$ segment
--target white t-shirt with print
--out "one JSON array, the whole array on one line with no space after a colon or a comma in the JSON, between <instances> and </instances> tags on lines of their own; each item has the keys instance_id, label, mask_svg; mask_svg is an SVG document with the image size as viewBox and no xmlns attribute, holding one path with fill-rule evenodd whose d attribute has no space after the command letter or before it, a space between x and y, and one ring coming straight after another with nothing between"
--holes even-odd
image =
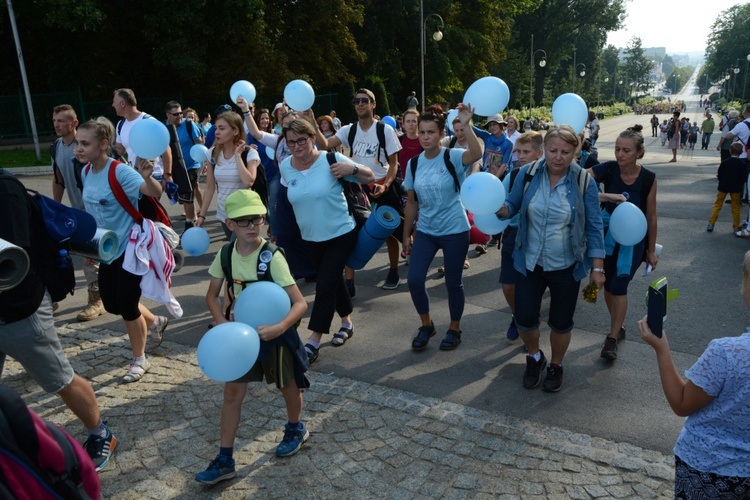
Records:
<instances>
[{"instance_id":1,"label":"white t-shirt with print","mask_svg":"<svg viewBox=\"0 0 750 500\"><path fill-rule=\"evenodd\" d=\"M348 138L352 124L344 126L336 132L336 137L340 140L342 144L351 148L351 158L356 162L368 167L373 171L376 181L380 180L386 176L388 169L388 156L398 152L402 149L401 145L393 128L385 123L385 149L387 155L379 145L376 129L377 121L373 121L372 126L364 132L358 123L353 145L349 145Z\"/></svg>"}]
</instances>

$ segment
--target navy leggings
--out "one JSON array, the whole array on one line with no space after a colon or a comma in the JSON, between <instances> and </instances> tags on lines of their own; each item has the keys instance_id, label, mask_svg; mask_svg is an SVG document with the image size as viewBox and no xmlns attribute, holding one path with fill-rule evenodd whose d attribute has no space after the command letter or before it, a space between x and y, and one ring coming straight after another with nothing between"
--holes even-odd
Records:
<instances>
[{"instance_id":1,"label":"navy leggings","mask_svg":"<svg viewBox=\"0 0 750 500\"><path fill-rule=\"evenodd\" d=\"M425 286L426 277L428 269L439 249L443 250L444 257L445 281L448 292L449 313L451 321L460 321L463 313L465 302L464 289L462 279L463 266L468 251L471 232L467 231L450 235L434 236L417 231L415 235L410 257L408 276L408 284L412 300L419 315L429 313L429 298Z\"/></svg>"}]
</instances>

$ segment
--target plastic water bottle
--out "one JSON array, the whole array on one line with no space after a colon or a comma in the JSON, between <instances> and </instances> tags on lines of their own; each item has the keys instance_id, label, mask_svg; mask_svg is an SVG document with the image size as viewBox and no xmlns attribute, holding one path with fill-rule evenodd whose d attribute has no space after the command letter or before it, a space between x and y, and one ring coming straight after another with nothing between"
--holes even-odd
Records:
<instances>
[{"instance_id":1,"label":"plastic water bottle","mask_svg":"<svg viewBox=\"0 0 750 500\"><path fill-rule=\"evenodd\" d=\"M71 268L73 265L72 259L66 249L60 249L58 257L57 267L62 269L67 268Z\"/></svg>"}]
</instances>

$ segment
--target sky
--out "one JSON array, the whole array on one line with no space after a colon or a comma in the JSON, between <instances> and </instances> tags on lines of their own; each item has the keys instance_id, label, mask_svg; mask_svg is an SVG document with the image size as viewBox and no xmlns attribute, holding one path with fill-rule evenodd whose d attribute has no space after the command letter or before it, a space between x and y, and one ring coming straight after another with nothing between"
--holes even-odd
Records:
<instances>
[{"instance_id":1,"label":"sky","mask_svg":"<svg viewBox=\"0 0 750 500\"><path fill-rule=\"evenodd\" d=\"M666 47L669 54L681 54L689 52L703 52L707 44L707 40L711 27L720 13L741 2L734 0L713 0L706 2L698 2L698 0L625 0L627 18L622 29L608 34L608 43L623 49L634 36L640 37L644 48L657 47Z\"/></svg>"}]
</instances>

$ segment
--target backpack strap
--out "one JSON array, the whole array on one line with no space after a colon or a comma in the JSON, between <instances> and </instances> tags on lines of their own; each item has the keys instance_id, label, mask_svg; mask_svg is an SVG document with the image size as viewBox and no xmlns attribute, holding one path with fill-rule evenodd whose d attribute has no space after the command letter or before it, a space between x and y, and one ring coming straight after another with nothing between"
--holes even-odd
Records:
<instances>
[{"instance_id":1,"label":"backpack strap","mask_svg":"<svg viewBox=\"0 0 750 500\"><path fill-rule=\"evenodd\" d=\"M523 193L525 194L528 188L529 184L533 178L537 173L539 169L538 166L540 160L535 160L527 170L524 177L524 182Z\"/></svg>"},{"instance_id":2,"label":"backpack strap","mask_svg":"<svg viewBox=\"0 0 750 500\"><path fill-rule=\"evenodd\" d=\"M119 120L116 126L117 133L118 137L120 135L125 122L125 118L123 118Z\"/></svg>"},{"instance_id":3,"label":"backpack strap","mask_svg":"<svg viewBox=\"0 0 750 500\"><path fill-rule=\"evenodd\" d=\"M458 139L455 135L451 137L449 143L448 148L452 149L456 146Z\"/></svg>"},{"instance_id":4,"label":"backpack strap","mask_svg":"<svg viewBox=\"0 0 750 500\"><path fill-rule=\"evenodd\" d=\"M381 121L378 121L375 123L376 127L376 134L378 142L378 154L376 159L380 164L380 160L379 153L382 148L386 158L386 164L388 161L388 153L385 147L386 143L385 134L385 123Z\"/></svg>"},{"instance_id":5,"label":"backpack strap","mask_svg":"<svg viewBox=\"0 0 750 500\"><path fill-rule=\"evenodd\" d=\"M451 161L450 156L450 149L446 148L444 150L444 162L447 168L453 179L454 183L454 188L456 192L460 192L460 183L458 179L455 167Z\"/></svg>"},{"instance_id":6,"label":"backpack strap","mask_svg":"<svg viewBox=\"0 0 750 500\"><path fill-rule=\"evenodd\" d=\"M414 185L416 171L418 166L418 159L419 155L417 155L410 159L409 164L411 170L412 180L412 185ZM418 201L416 190L414 190L414 193L415 201Z\"/></svg>"},{"instance_id":7,"label":"backpack strap","mask_svg":"<svg viewBox=\"0 0 750 500\"><path fill-rule=\"evenodd\" d=\"M190 118L185 120L187 134L193 145L195 144L195 139L194 135L193 122Z\"/></svg>"},{"instance_id":8,"label":"backpack strap","mask_svg":"<svg viewBox=\"0 0 750 500\"><path fill-rule=\"evenodd\" d=\"M140 225L143 221L143 216L130 201L116 177L116 167L122 164L117 161L112 161L108 175L108 179L110 187L115 197L120 204L133 219L137 223ZM90 163L86 168L90 170Z\"/></svg>"},{"instance_id":9,"label":"backpack strap","mask_svg":"<svg viewBox=\"0 0 750 500\"><path fill-rule=\"evenodd\" d=\"M65 187L64 180L62 174L56 161L56 155L58 144L63 138L57 138L50 146L50 153L55 183L64 187Z\"/></svg>"},{"instance_id":10,"label":"backpack strap","mask_svg":"<svg viewBox=\"0 0 750 500\"><path fill-rule=\"evenodd\" d=\"M348 135L348 145L351 151L353 152L353 142L354 142L357 130L358 124L359 123L355 122L351 124L350 129Z\"/></svg>"},{"instance_id":11,"label":"backpack strap","mask_svg":"<svg viewBox=\"0 0 750 500\"><path fill-rule=\"evenodd\" d=\"M274 255L278 250L285 256L284 250L268 240L267 239L259 251L256 272L257 280L235 280L232 276L232 261L231 256L235 246L236 240L223 245L220 251L220 260L222 271L225 277L226 285L226 296L228 300L226 307L225 317L228 321L230 317L231 306L236 298L234 294L233 285L238 284L244 290L247 285L259 281L273 281L270 262L266 263L261 261L261 256L265 251L269 251Z\"/></svg>"}]
</instances>

